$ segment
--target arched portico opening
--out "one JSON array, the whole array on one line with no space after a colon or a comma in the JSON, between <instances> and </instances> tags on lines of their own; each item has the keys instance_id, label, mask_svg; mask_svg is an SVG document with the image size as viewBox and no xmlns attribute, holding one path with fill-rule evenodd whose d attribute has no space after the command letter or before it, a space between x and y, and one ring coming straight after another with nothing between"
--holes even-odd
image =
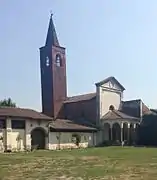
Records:
<instances>
[{"instance_id":1,"label":"arched portico opening","mask_svg":"<svg viewBox=\"0 0 157 180\"><path fill-rule=\"evenodd\" d=\"M111 140L111 131L110 124L109 123L105 123L104 126L104 140L107 141Z\"/></svg>"},{"instance_id":2,"label":"arched portico opening","mask_svg":"<svg viewBox=\"0 0 157 180\"><path fill-rule=\"evenodd\" d=\"M123 141L128 141L128 125L129 124L125 123L123 125Z\"/></svg>"},{"instance_id":3,"label":"arched portico opening","mask_svg":"<svg viewBox=\"0 0 157 180\"><path fill-rule=\"evenodd\" d=\"M118 123L114 123L112 129L112 134L113 132L112 138L113 136L113 141L120 142L121 142L121 128L119 124Z\"/></svg>"},{"instance_id":4,"label":"arched portico opening","mask_svg":"<svg viewBox=\"0 0 157 180\"><path fill-rule=\"evenodd\" d=\"M138 138L138 131L140 127L140 125L141 124L137 123L135 124L134 125L134 144L136 144L137 143L139 139Z\"/></svg>"},{"instance_id":5,"label":"arched portico opening","mask_svg":"<svg viewBox=\"0 0 157 180\"><path fill-rule=\"evenodd\" d=\"M130 144L133 144L134 138L134 124L131 123L130 126Z\"/></svg>"},{"instance_id":6,"label":"arched portico opening","mask_svg":"<svg viewBox=\"0 0 157 180\"><path fill-rule=\"evenodd\" d=\"M32 147L36 147L38 149L45 149L46 145L45 141L46 137L46 133L44 129L42 128L36 128L32 130L31 135L31 145Z\"/></svg>"}]
</instances>

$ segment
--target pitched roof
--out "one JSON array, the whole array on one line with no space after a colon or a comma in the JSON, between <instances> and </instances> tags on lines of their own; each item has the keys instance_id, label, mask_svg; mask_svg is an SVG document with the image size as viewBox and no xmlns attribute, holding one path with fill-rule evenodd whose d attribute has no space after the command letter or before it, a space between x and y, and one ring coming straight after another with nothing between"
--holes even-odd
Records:
<instances>
[{"instance_id":1,"label":"pitched roof","mask_svg":"<svg viewBox=\"0 0 157 180\"><path fill-rule=\"evenodd\" d=\"M136 106L137 107L140 103L141 99L134 99L132 100L122 101L123 106L127 105L131 106L130 105L135 107Z\"/></svg>"},{"instance_id":2,"label":"pitched roof","mask_svg":"<svg viewBox=\"0 0 157 180\"><path fill-rule=\"evenodd\" d=\"M157 113L157 109L151 109L149 110L153 111Z\"/></svg>"},{"instance_id":3,"label":"pitched roof","mask_svg":"<svg viewBox=\"0 0 157 180\"><path fill-rule=\"evenodd\" d=\"M140 117L141 115L141 104L142 106L142 115L149 114L151 113L150 109L143 103L141 99L134 99L136 100L122 101L120 110L125 113L132 116L136 117Z\"/></svg>"},{"instance_id":4,"label":"pitched roof","mask_svg":"<svg viewBox=\"0 0 157 180\"><path fill-rule=\"evenodd\" d=\"M65 103L71 103L75 102L84 101L90 100L96 97L96 93L87 93L89 94L84 94L75 96L69 97L63 102Z\"/></svg>"},{"instance_id":5,"label":"pitched roof","mask_svg":"<svg viewBox=\"0 0 157 180\"><path fill-rule=\"evenodd\" d=\"M97 131L97 129L92 127L86 126L81 125L77 124L70 120L60 119L56 119L56 120L50 123L50 127L56 130L60 130L73 131L77 131L75 130L80 131Z\"/></svg>"},{"instance_id":6,"label":"pitched roof","mask_svg":"<svg viewBox=\"0 0 157 180\"><path fill-rule=\"evenodd\" d=\"M52 15L51 13L49 24L47 35L46 41L45 45L49 47L55 46L59 46L59 42L57 36L57 35L53 21L52 16Z\"/></svg>"},{"instance_id":7,"label":"pitched roof","mask_svg":"<svg viewBox=\"0 0 157 180\"><path fill-rule=\"evenodd\" d=\"M100 86L104 84L105 83L110 82L108 81L112 81L116 82L116 83L124 92L125 89L119 82L115 77L111 76L97 83L95 83L96 86Z\"/></svg>"},{"instance_id":8,"label":"pitched roof","mask_svg":"<svg viewBox=\"0 0 157 180\"><path fill-rule=\"evenodd\" d=\"M139 120L139 119L128 115L123 113L123 112L116 110L112 110L111 112L111 110L107 112L102 118L102 120L117 120L121 119L130 120Z\"/></svg>"},{"instance_id":9,"label":"pitched roof","mask_svg":"<svg viewBox=\"0 0 157 180\"><path fill-rule=\"evenodd\" d=\"M151 109L149 110L153 113L151 114L157 115L157 109Z\"/></svg>"},{"instance_id":10,"label":"pitched roof","mask_svg":"<svg viewBox=\"0 0 157 180\"><path fill-rule=\"evenodd\" d=\"M0 117L12 117L27 118L32 119L43 120L47 120L51 121L52 119L52 118L45 115L41 113L31 109L18 108L10 107L0 107Z\"/></svg>"},{"instance_id":11,"label":"pitched roof","mask_svg":"<svg viewBox=\"0 0 157 180\"><path fill-rule=\"evenodd\" d=\"M80 118L71 119L71 121L72 121L77 124L85 126L93 127L96 128L96 125L89 120L85 119L87 118L82 117Z\"/></svg>"}]
</instances>

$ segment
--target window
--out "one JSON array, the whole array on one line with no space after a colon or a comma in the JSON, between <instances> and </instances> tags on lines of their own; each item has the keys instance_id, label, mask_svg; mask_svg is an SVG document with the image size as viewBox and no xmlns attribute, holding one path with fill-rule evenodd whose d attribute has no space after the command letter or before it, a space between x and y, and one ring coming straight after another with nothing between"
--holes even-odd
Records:
<instances>
[{"instance_id":1,"label":"window","mask_svg":"<svg viewBox=\"0 0 157 180\"><path fill-rule=\"evenodd\" d=\"M5 129L6 127L6 120L0 120L0 129Z\"/></svg>"},{"instance_id":2,"label":"window","mask_svg":"<svg viewBox=\"0 0 157 180\"><path fill-rule=\"evenodd\" d=\"M110 105L109 110L113 111L115 109L113 105Z\"/></svg>"},{"instance_id":3,"label":"window","mask_svg":"<svg viewBox=\"0 0 157 180\"><path fill-rule=\"evenodd\" d=\"M25 121L23 120L12 120L11 123L13 129L25 129Z\"/></svg>"},{"instance_id":4,"label":"window","mask_svg":"<svg viewBox=\"0 0 157 180\"><path fill-rule=\"evenodd\" d=\"M50 64L49 58L47 56L46 58L46 66L49 66Z\"/></svg>"},{"instance_id":5,"label":"window","mask_svg":"<svg viewBox=\"0 0 157 180\"><path fill-rule=\"evenodd\" d=\"M57 67L61 67L61 58L60 54L57 54L56 57L56 65Z\"/></svg>"},{"instance_id":6,"label":"window","mask_svg":"<svg viewBox=\"0 0 157 180\"><path fill-rule=\"evenodd\" d=\"M84 136L84 142L88 141L88 140L87 136Z\"/></svg>"}]
</instances>

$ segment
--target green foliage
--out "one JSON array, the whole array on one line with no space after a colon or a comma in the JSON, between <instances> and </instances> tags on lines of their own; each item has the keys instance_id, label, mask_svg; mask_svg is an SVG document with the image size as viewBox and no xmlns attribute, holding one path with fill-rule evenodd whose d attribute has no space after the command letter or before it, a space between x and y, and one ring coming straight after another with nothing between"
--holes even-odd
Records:
<instances>
[{"instance_id":1,"label":"green foliage","mask_svg":"<svg viewBox=\"0 0 157 180\"><path fill-rule=\"evenodd\" d=\"M9 98L7 99L1 100L0 103L0 107L16 107L16 103L11 100L13 99Z\"/></svg>"},{"instance_id":2,"label":"green foliage","mask_svg":"<svg viewBox=\"0 0 157 180\"><path fill-rule=\"evenodd\" d=\"M157 139L156 141L157 133L157 116L152 114L150 115L145 115L143 118L142 123L141 123L139 128L138 129L137 134L138 132L138 144L142 145L153 146L157 146Z\"/></svg>"},{"instance_id":3,"label":"green foliage","mask_svg":"<svg viewBox=\"0 0 157 180\"><path fill-rule=\"evenodd\" d=\"M78 134L73 134L72 137L72 142L74 142L78 147L81 141L81 136Z\"/></svg>"}]
</instances>

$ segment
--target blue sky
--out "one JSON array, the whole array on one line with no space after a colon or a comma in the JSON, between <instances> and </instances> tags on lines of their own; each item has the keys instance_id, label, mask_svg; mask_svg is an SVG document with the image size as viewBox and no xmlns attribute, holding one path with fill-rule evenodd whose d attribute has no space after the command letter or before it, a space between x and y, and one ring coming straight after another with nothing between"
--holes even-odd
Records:
<instances>
[{"instance_id":1,"label":"blue sky","mask_svg":"<svg viewBox=\"0 0 157 180\"><path fill-rule=\"evenodd\" d=\"M52 10L54 14L53 18L58 36L61 45L66 47L67 59L67 72L68 94L72 95L91 92L95 91L95 87L94 83L99 81L109 76L115 76L126 89L124 96L125 100L140 98L150 107L157 108L157 83L156 79L157 73L157 0L96 0L82 0L76 1L68 0L29 0L25 1L17 0L12 1L8 0L2 0L0 3L0 58L1 65L0 76L1 85L0 90L0 99L11 97L21 107L27 107L41 110L41 100L39 58L39 47L44 46L49 21L50 11Z\"/></svg>"}]
</instances>

